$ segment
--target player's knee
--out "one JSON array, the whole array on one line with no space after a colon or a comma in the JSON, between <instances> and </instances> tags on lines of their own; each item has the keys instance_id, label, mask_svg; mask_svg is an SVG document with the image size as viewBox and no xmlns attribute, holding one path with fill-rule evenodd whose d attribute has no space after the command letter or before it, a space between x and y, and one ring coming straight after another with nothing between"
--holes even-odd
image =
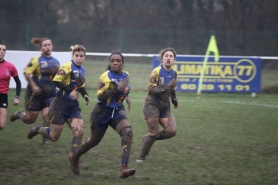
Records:
<instances>
[{"instance_id":1,"label":"player's knee","mask_svg":"<svg viewBox=\"0 0 278 185\"><path fill-rule=\"evenodd\" d=\"M177 132L176 130L171 130L167 133L170 138L175 136Z\"/></svg>"},{"instance_id":2,"label":"player's knee","mask_svg":"<svg viewBox=\"0 0 278 185\"><path fill-rule=\"evenodd\" d=\"M132 130L130 126L126 127L124 127L120 133L122 140L127 143L132 143L132 140L133 134Z\"/></svg>"},{"instance_id":3,"label":"player's knee","mask_svg":"<svg viewBox=\"0 0 278 185\"><path fill-rule=\"evenodd\" d=\"M54 142L58 141L59 137L60 136L49 136L49 140L50 140Z\"/></svg>"},{"instance_id":4,"label":"player's knee","mask_svg":"<svg viewBox=\"0 0 278 185\"><path fill-rule=\"evenodd\" d=\"M84 133L84 129L83 126L79 125L79 126L72 127L72 130L75 137L82 137Z\"/></svg>"},{"instance_id":5,"label":"player's knee","mask_svg":"<svg viewBox=\"0 0 278 185\"><path fill-rule=\"evenodd\" d=\"M26 117L28 116L24 117L25 118L21 119L24 123L29 124L31 124L35 122L36 120L36 118L30 117Z\"/></svg>"},{"instance_id":6,"label":"player's knee","mask_svg":"<svg viewBox=\"0 0 278 185\"><path fill-rule=\"evenodd\" d=\"M120 133L122 137L128 137L132 138L133 134L132 130L130 126L126 127L124 127Z\"/></svg>"},{"instance_id":7,"label":"player's knee","mask_svg":"<svg viewBox=\"0 0 278 185\"><path fill-rule=\"evenodd\" d=\"M177 136L176 135L177 131L175 130L174 129L171 133L171 137Z\"/></svg>"}]
</instances>

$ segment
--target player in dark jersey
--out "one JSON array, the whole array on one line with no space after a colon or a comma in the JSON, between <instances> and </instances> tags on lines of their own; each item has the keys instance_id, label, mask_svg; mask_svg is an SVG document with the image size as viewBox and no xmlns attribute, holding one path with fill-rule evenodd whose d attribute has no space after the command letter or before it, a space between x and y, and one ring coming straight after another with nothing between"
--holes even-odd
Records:
<instances>
[{"instance_id":1,"label":"player in dark jersey","mask_svg":"<svg viewBox=\"0 0 278 185\"><path fill-rule=\"evenodd\" d=\"M97 93L97 97L99 101L95 104L91 112L90 116L91 130L91 134L90 138L84 141L78 148L75 152L69 153L69 159L71 166L72 171L75 175L79 175L79 165L78 161L81 155L82 155L100 143L108 127L111 126L121 137L121 165L120 178L126 178L136 173L135 169L128 169L128 162L131 149L133 135L131 127L127 119L123 102L126 99L128 106L129 111L131 103L128 97L130 89L128 72L122 70L124 63L124 59L122 53L115 52L110 55L110 63L108 69L100 76L99 80Z\"/></svg>"},{"instance_id":2,"label":"player in dark jersey","mask_svg":"<svg viewBox=\"0 0 278 185\"><path fill-rule=\"evenodd\" d=\"M30 139L39 134L45 137L54 142L58 140L66 121L72 131L73 135L71 150L74 151L82 141L82 137L84 132L83 127L83 121L81 115L81 110L79 106L78 98L80 93L85 100L88 106L89 101L89 97L86 91L85 86L85 80L86 74L85 70L82 66L83 61L84 63L86 50L84 46L80 45L72 46L72 56L73 60L65 64L61 67L56 75L53 80L53 82L59 89L56 96L52 101L49 108L49 117L50 127L45 127L39 124L33 127L28 133L27 137Z\"/></svg>"},{"instance_id":3,"label":"player in dark jersey","mask_svg":"<svg viewBox=\"0 0 278 185\"><path fill-rule=\"evenodd\" d=\"M27 124L31 124L36 121L40 111L42 112L43 125L49 126L48 119L48 112L51 101L55 96L56 88L53 84L52 80L59 68L59 61L55 58L50 55L53 49L52 41L48 38L32 38L31 42L40 48L42 53L40 55L33 57L24 70L24 74L28 84L26 88L25 95L25 113L20 109L13 113L10 117L10 121L14 121L18 119L22 121ZM43 138L42 142L44 144L46 140Z\"/></svg>"},{"instance_id":4,"label":"player in dark jersey","mask_svg":"<svg viewBox=\"0 0 278 185\"><path fill-rule=\"evenodd\" d=\"M150 79L148 86L148 94L146 98L144 103L143 110L144 116L147 124L148 130L148 134L143 137L143 145L139 156L136 161L139 162L143 162L148 154L151 147L156 140L168 139L176 135L176 123L172 113L170 109L170 97L174 108L178 108L178 102L176 96L175 89L177 82L177 72L171 67L175 61L176 57L176 51L172 48L165 48L160 51L160 55L162 64L154 69L151 74ZM159 125L163 126L163 130L159 132Z\"/></svg>"},{"instance_id":5,"label":"player in dark jersey","mask_svg":"<svg viewBox=\"0 0 278 185\"><path fill-rule=\"evenodd\" d=\"M21 82L18 76L18 72L16 68L13 64L9 62L4 59L6 52L6 46L4 42L0 41L0 130L4 129L6 125L7 116L8 100L8 94L9 88L10 78L13 77L16 83L16 95L13 101L13 105L18 105L20 102L19 97L20 99L21 86Z\"/></svg>"}]
</instances>

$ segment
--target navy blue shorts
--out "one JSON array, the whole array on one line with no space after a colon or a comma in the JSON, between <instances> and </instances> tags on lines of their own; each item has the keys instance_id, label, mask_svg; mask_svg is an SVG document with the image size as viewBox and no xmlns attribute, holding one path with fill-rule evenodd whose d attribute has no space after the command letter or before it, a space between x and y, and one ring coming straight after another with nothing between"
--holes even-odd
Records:
<instances>
[{"instance_id":1,"label":"navy blue shorts","mask_svg":"<svg viewBox=\"0 0 278 185\"><path fill-rule=\"evenodd\" d=\"M78 118L82 119L81 112L81 110L79 106L79 102L77 101L70 101L61 99L57 97L55 97L52 101L49 108L49 119L50 123L51 123L59 125L63 125L66 121L67 119L74 118Z\"/></svg>"},{"instance_id":2,"label":"navy blue shorts","mask_svg":"<svg viewBox=\"0 0 278 185\"><path fill-rule=\"evenodd\" d=\"M95 104L91 112L90 117L91 129L93 133L95 133L101 131L106 131L109 125L115 130L117 125L121 120L126 119L127 119L125 110L124 106L122 106L116 109L108 108L102 106L98 104Z\"/></svg>"},{"instance_id":3,"label":"navy blue shorts","mask_svg":"<svg viewBox=\"0 0 278 185\"><path fill-rule=\"evenodd\" d=\"M0 94L0 108L6 108L7 110L8 104L8 95L6 94Z\"/></svg>"}]
</instances>

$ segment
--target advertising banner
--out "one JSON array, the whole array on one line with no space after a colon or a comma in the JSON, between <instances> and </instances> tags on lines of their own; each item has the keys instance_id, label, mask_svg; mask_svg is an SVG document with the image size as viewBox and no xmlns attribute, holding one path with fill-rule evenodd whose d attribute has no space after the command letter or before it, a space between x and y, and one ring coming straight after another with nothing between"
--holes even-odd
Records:
<instances>
[{"instance_id":1,"label":"advertising banner","mask_svg":"<svg viewBox=\"0 0 278 185\"><path fill-rule=\"evenodd\" d=\"M214 57L209 57L206 66L204 66L204 73L202 86L201 91L204 92L220 92L243 93L254 92L259 93L261 88L260 89L261 79L261 59L257 57L250 57L246 58L238 57L220 57L218 62L214 62ZM183 56L177 56L173 68L177 71L178 75L178 84L176 90L178 92L197 92L198 87L201 74L203 66L204 57L192 56L185 57ZM156 55L152 59L152 67L154 68L161 64L161 62Z\"/></svg>"}]
</instances>

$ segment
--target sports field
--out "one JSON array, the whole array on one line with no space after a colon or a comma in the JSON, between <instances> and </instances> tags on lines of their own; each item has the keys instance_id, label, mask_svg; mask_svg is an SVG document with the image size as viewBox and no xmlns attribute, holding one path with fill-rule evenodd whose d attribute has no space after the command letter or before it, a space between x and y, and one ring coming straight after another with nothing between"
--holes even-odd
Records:
<instances>
[{"instance_id":1,"label":"sports field","mask_svg":"<svg viewBox=\"0 0 278 185\"><path fill-rule=\"evenodd\" d=\"M180 184L205 185L245 185L278 184L278 130L277 126L278 120L278 96L273 94L258 94L254 99L248 94L202 94L201 99L196 99L196 94L188 93L177 93L180 107L172 110L177 122L178 130L177 135L169 140L157 141L151 150L150 154L144 163L135 163L142 144L142 135L146 134L147 129L142 112L142 105L146 94L144 90L151 70L151 65L134 64L132 69L127 68L131 75L132 91L130 95L132 103L131 111L127 115L133 129L133 143L129 166L137 170L135 175L124 180L119 178L120 166L120 138L116 132L109 128L102 142L94 148L81 157L81 162L87 164L80 167L81 174L78 178L72 175L67 157L70 148L72 135L70 130L66 124L60 138L57 142L46 145L41 145L41 136L39 135L30 140L27 139L27 132L35 124L29 125L24 124L17 120L12 123L8 121L5 129L0 132L0 184L9 185L23 184L30 185L40 184L44 185L57 184L74 185L78 184L117 185L121 184L144 185ZM84 138L89 137L89 115L91 108L96 101L96 93L97 79L101 72L105 70L108 62L98 62L87 66L87 86L91 88L89 92L91 99L89 106L85 106L85 101L81 99L80 103L85 125L85 131ZM18 108L23 108L23 97L21 97L21 105L16 107L12 106L12 100L16 91L12 89L9 95L9 115Z\"/></svg>"}]
</instances>

